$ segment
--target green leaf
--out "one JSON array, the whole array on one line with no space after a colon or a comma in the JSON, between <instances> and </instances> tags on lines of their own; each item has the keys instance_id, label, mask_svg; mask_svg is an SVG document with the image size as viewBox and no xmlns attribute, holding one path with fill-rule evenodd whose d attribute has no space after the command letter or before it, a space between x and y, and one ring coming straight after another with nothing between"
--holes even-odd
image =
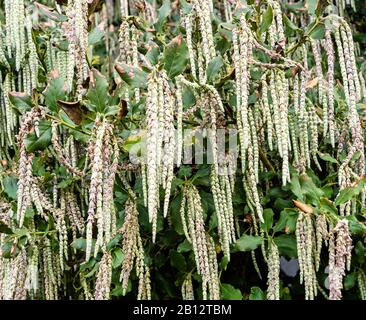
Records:
<instances>
[{"instance_id":1,"label":"green leaf","mask_svg":"<svg viewBox=\"0 0 366 320\"><path fill-rule=\"evenodd\" d=\"M313 30L312 31L309 35L312 39L323 39L325 35L325 25L321 23Z\"/></svg>"},{"instance_id":2,"label":"green leaf","mask_svg":"<svg viewBox=\"0 0 366 320\"><path fill-rule=\"evenodd\" d=\"M291 209L286 209L282 211L281 210L280 217L274 227L273 230L275 233L283 230L284 228L286 233L291 233L295 231L298 214L297 210Z\"/></svg>"},{"instance_id":3,"label":"green leaf","mask_svg":"<svg viewBox=\"0 0 366 320\"><path fill-rule=\"evenodd\" d=\"M237 251L248 251L255 250L262 242L262 238L259 236L254 236L243 234L234 244L234 252Z\"/></svg>"},{"instance_id":4,"label":"green leaf","mask_svg":"<svg viewBox=\"0 0 366 320\"><path fill-rule=\"evenodd\" d=\"M1 248L0 253L1 253L3 258L11 258L11 252L13 245L12 241L8 241L4 243Z\"/></svg>"},{"instance_id":5,"label":"green leaf","mask_svg":"<svg viewBox=\"0 0 366 320\"><path fill-rule=\"evenodd\" d=\"M219 73L221 69L224 64L223 60L221 56L219 56L214 58L209 62L206 72L207 77L207 81L208 83L212 83L215 78Z\"/></svg>"},{"instance_id":6,"label":"green leaf","mask_svg":"<svg viewBox=\"0 0 366 320\"><path fill-rule=\"evenodd\" d=\"M296 31L301 30L286 16L288 15L284 14L282 15L286 33L287 36L291 34L292 31Z\"/></svg>"},{"instance_id":7,"label":"green leaf","mask_svg":"<svg viewBox=\"0 0 366 320\"><path fill-rule=\"evenodd\" d=\"M72 247L77 250L79 250L85 252L86 250L86 239L84 238L77 238L71 243L71 247ZM94 248L96 240L94 238L92 241L92 252L94 252Z\"/></svg>"},{"instance_id":8,"label":"green leaf","mask_svg":"<svg viewBox=\"0 0 366 320\"><path fill-rule=\"evenodd\" d=\"M69 129L70 134L78 141L82 143L84 143L88 142L90 138L89 135L83 133L79 131L71 129Z\"/></svg>"},{"instance_id":9,"label":"green leaf","mask_svg":"<svg viewBox=\"0 0 366 320\"><path fill-rule=\"evenodd\" d=\"M273 10L271 5L269 3L266 10L262 16L262 21L260 27L260 32L263 33L267 31L272 23L273 19Z\"/></svg>"},{"instance_id":10,"label":"green leaf","mask_svg":"<svg viewBox=\"0 0 366 320\"><path fill-rule=\"evenodd\" d=\"M192 245L189 241L185 239L182 243L180 243L177 249L178 254L179 253L182 253L192 251Z\"/></svg>"},{"instance_id":11,"label":"green leaf","mask_svg":"<svg viewBox=\"0 0 366 320\"><path fill-rule=\"evenodd\" d=\"M353 288L355 286L357 279L357 274L358 273L354 272L350 274L347 274L344 279L344 288L345 290L349 290Z\"/></svg>"},{"instance_id":12,"label":"green leaf","mask_svg":"<svg viewBox=\"0 0 366 320\"><path fill-rule=\"evenodd\" d=\"M307 9L309 15L314 15L317 7L318 5L318 0L306 0L306 4L305 5Z\"/></svg>"},{"instance_id":13,"label":"green leaf","mask_svg":"<svg viewBox=\"0 0 366 320\"><path fill-rule=\"evenodd\" d=\"M150 62L152 65L156 65L157 64L159 59L160 51L158 46L152 46L154 47L149 47L149 48L145 56Z\"/></svg>"},{"instance_id":14,"label":"green leaf","mask_svg":"<svg viewBox=\"0 0 366 320\"><path fill-rule=\"evenodd\" d=\"M222 270L226 270L227 266L229 263L229 259L225 254L221 259L221 260L219 264L220 269Z\"/></svg>"},{"instance_id":15,"label":"green leaf","mask_svg":"<svg viewBox=\"0 0 366 320\"><path fill-rule=\"evenodd\" d=\"M77 127L76 125L70 118L64 110L60 109L58 113L59 117L63 120L63 122L70 126L71 128L75 128Z\"/></svg>"},{"instance_id":16,"label":"green leaf","mask_svg":"<svg viewBox=\"0 0 366 320\"><path fill-rule=\"evenodd\" d=\"M266 300L266 295L259 287L255 286L256 287L251 287L250 295L249 296L249 300Z\"/></svg>"},{"instance_id":17,"label":"green leaf","mask_svg":"<svg viewBox=\"0 0 366 320\"><path fill-rule=\"evenodd\" d=\"M117 233L113 239L109 242L107 246L107 250L111 250L113 248L120 242L122 238L122 234L121 233Z\"/></svg>"},{"instance_id":18,"label":"green leaf","mask_svg":"<svg viewBox=\"0 0 366 320\"><path fill-rule=\"evenodd\" d=\"M171 11L172 11L170 3L172 1L168 0L164 0L163 4L158 10L158 15L159 23L162 24L167 17L169 17Z\"/></svg>"},{"instance_id":19,"label":"green leaf","mask_svg":"<svg viewBox=\"0 0 366 320\"><path fill-rule=\"evenodd\" d=\"M263 215L264 223L262 223L262 226L263 230L269 232L273 225L273 219L274 213L272 209L268 208L266 208L265 210L264 208Z\"/></svg>"},{"instance_id":20,"label":"green leaf","mask_svg":"<svg viewBox=\"0 0 366 320\"><path fill-rule=\"evenodd\" d=\"M117 65L116 64L116 69L119 74L124 82L126 82L132 89L139 88L146 88L147 84L147 73L142 70L142 69L134 67L129 66L126 64L121 63Z\"/></svg>"},{"instance_id":21,"label":"green leaf","mask_svg":"<svg viewBox=\"0 0 366 320\"><path fill-rule=\"evenodd\" d=\"M46 106L52 111L56 112L60 109L59 108L57 101L60 100L66 100L67 94L66 96L65 84L61 77L60 79L58 76L58 78L52 79L48 86L47 87L43 95L44 95L45 101Z\"/></svg>"},{"instance_id":22,"label":"green leaf","mask_svg":"<svg viewBox=\"0 0 366 320\"><path fill-rule=\"evenodd\" d=\"M96 73L95 83L95 87L91 84L88 91L87 96L86 96L88 100L87 102L87 106L90 111L104 113L104 111L107 105L109 100L108 89L108 83L105 77L98 73Z\"/></svg>"},{"instance_id":23,"label":"green leaf","mask_svg":"<svg viewBox=\"0 0 366 320\"><path fill-rule=\"evenodd\" d=\"M354 215L351 215L346 217L346 218L349 222L349 229L352 235L355 235L362 236L366 234L366 227L364 224L357 220L357 219Z\"/></svg>"},{"instance_id":24,"label":"green leaf","mask_svg":"<svg viewBox=\"0 0 366 320\"><path fill-rule=\"evenodd\" d=\"M364 183L362 180L357 187L347 187L341 190L338 195L334 202L334 205L337 206L345 203L352 199L352 198L356 196L361 192L364 185Z\"/></svg>"},{"instance_id":25,"label":"green leaf","mask_svg":"<svg viewBox=\"0 0 366 320\"><path fill-rule=\"evenodd\" d=\"M12 105L16 110L22 114L27 113L25 112L30 111L34 104L31 96L24 92L10 92L9 94L9 98Z\"/></svg>"},{"instance_id":26,"label":"green leaf","mask_svg":"<svg viewBox=\"0 0 366 320\"><path fill-rule=\"evenodd\" d=\"M52 133L51 128L51 124L49 121L41 120L38 126L39 130L39 134L38 138L35 132L28 134L25 140L25 144L27 152L33 152L43 150L51 143L51 139Z\"/></svg>"},{"instance_id":27,"label":"green leaf","mask_svg":"<svg viewBox=\"0 0 366 320\"><path fill-rule=\"evenodd\" d=\"M12 200L17 200L17 187L18 179L16 176L10 175L12 176L8 176L4 177L3 181L3 185L5 193L10 197L8 198L14 199Z\"/></svg>"},{"instance_id":28,"label":"green leaf","mask_svg":"<svg viewBox=\"0 0 366 320\"><path fill-rule=\"evenodd\" d=\"M224 300L242 300L242 294L240 290L235 288L230 284L222 283L221 286L221 299Z\"/></svg>"},{"instance_id":29,"label":"green leaf","mask_svg":"<svg viewBox=\"0 0 366 320\"><path fill-rule=\"evenodd\" d=\"M122 264L124 255L121 248L117 248L117 249L113 251L112 256L113 256L112 260L112 264L113 268L117 268L118 267Z\"/></svg>"},{"instance_id":30,"label":"green leaf","mask_svg":"<svg viewBox=\"0 0 366 320\"><path fill-rule=\"evenodd\" d=\"M358 263L361 264L362 264L366 261L365 260L366 249L362 241L358 241L355 246L355 251Z\"/></svg>"},{"instance_id":31,"label":"green leaf","mask_svg":"<svg viewBox=\"0 0 366 320\"><path fill-rule=\"evenodd\" d=\"M102 30L97 27L95 27L91 33L90 31L88 38L88 42L89 46L91 46L95 45L100 42L103 38L105 34L103 30Z\"/></svg>"},{"instance_id":32,"label":"green leaf","mask_svg":"<svg viewBox=\"0 0 366 320\"><path fill-rule=\"evenodd\" d=\"M170 253L170 261L171 265L179 270L179 271L184 272L187 270L187 267L185 259L183 255L177 251L171 250Z\"/></svg>"},{"instance_id":33,"label":"green leaf","mask_svg":"<svg viewBox=\"0 0 366 320\"><path fill-rule=\"evenodd\" d=\"M71 245L74 249L79 250L85 251L86 249L86 239L82 238L77 238L79 239L75 239L71 244Z\"/></svg>"},{"instance_id":34,"label":"green leaf","mask_svg":"<svg viewBox=\"0 0 366 320\"><path fill-rule=\"evenodd\" d=\"M290 186L290 188L293 193L299 200L304 201L303 192L300 183L299 176L296 174L294 174L291 179Z\"/></svg>"},{"instance_id":35,"label":"green leaf","mask_svg":"<svg viewBox=\"0 0 366 320\"><path fill-rule=\"evenodd\" d=\"M297 245L295 236L291 235L283 234L274 238L273 239L277 246L280 254L285 256L289 258L296 258L297 256Z\"/></svg>"},{"instance_id":36,"label":"green leaf","mask_svg":"<svg viewBox=\"0 0 366 320\"><path fill-rule=\"evenodd\" d=\"M7 225L1 221L0 222L0 233L7 234L13 234L12 230Z\"/></svg>"},{"instance_id":37,"label":"green leaf","mask_svg":"<svg viewBox=\"0 0 366 320\"><path fill-rule=\"evenodd\" d=\"M318 152L320 158L325 161L333 163L338 164L338 161L327 153L322 153Z\"/></svg>"},{"instance_id":38,"label":"green leaf","mask_svg":"<svg viewBox=\"0 0 366 320\"><path fill-rule=\"evenodd\" d=\"M189 55L187 46L181 35L179 35L172 40L165 49L164 52L162 61L164 65L164 69L166 70L168 77L173 78L179 75L185 70L188 63Z\"/></svg>"}]
</instances>

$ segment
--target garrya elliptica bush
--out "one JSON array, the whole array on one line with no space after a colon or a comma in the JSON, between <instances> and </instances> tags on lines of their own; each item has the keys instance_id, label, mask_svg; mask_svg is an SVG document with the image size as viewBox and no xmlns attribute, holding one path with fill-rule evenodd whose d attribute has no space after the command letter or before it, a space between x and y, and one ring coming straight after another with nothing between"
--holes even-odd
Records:
<instances>
[{"instance_id":1,"label":"garrya elliptica bush","mask_svg":"<svg viewBox=\"0 0 366 320\"><path fill-rule=\"evenodd\" d=\"M261 299L366 299L365 253L366 209L364 126L366 88L364 79L366 67L362 46L354 39L357 32L352 16L363 1L191 0L45 0L41 1L5 0L0 2L0 158L0 299L7 299Z\"/></svg>"}]
</instances>

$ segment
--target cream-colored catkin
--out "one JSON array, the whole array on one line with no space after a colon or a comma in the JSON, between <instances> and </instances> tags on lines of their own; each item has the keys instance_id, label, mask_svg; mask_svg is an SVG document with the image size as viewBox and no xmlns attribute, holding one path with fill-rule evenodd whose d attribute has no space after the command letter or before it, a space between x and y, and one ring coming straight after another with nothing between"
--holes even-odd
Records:
<instances>
[{"instance_id":1,"label":"cream-colored catkin","mask_svg":"<svg viewBox=\"0 0 366 320\"><path fill-rule=\"evenodd\" d=\"M272 241L269 245L267 265L268 265L267 287L267 300L280 300L280 258L278 248L276 244Z\"/></svg>"},{"instance_id":2,"label":"cream-colored catkin","mask_svg":"<svg viewBox=\"0 0 366 320\"><path fill-rule=\"evenodd\" d=\"M364 273L360 268L358 271L357 279L357 283L359 288L360 294L360 296L362 300L366 300L366 277Z\"/></svg>"},{"instance_id":3,"label":"cream-colored catkin","mask_svg":"<svg viewBox=\"0 0 366 320\"><path fill-rule=\"evenodd\" d=\"M113 228L111 215L114 214L111 197L113 193L113 188L114 178L118 163L118 150L115 143L113 149L111 143L111 137L113 133L113 129L112 125L108 123L106 119L102 119L97 118L95 126L95 136L90 139L88 151L92 160L90 165L91 169L91 177L89 191L89 199L88 214L86 232L86 261L89 260L91 254L93 225L96 221L97 227L97 238L94 250L94 256L98 255L97 254L100 247L104 250L111 237L111 233Z\"/></svg>"},{"instance_id":4,"label":"cream-colored catkin","mask_svg":"<svg viewBox=\"0 0 366 320\"><path fill-rule=\"evenodd\" d=\"M32 173L32 162L34 154L26 151L26 147L25 140L28 134L34 127L35 122L43 118L43 114L41 110L37 108L33 108L32 110L28 112L23 116L21 126L17 137L20 154L19 164L18 169L18 173L17 208L17 212L16 216L20 227L24 224L25 213L31 202L31 183L33 174Z\"/></svg>"},{"instance_id":5,"label":"cream-colored catkin","mask_svg":"<svg viewBox=\"0 0 366 320\"><path fill-rule=\"evenodd\" d=\"M129 14L129 4L128 0L120 0L120 10L121 16L122 18L126 18Z\"/></svg>"},{"instance_id":6,"label":"cream-colored catkin","mask_svg":"<svg viewBox=\"0 0 366 320\"><path fill-rule=\"evenodd\" d=\"M342 298L343 280L347 270L348 272L350 270L351 254L353 246L348 225L348 220L344 219L338 221L334 229L330 231L329 248L329 300L339 300Z\"/></svg>"},{"instance_id":7,"label":"cream-colored catkin","mask_svg":"<svg viewBox=\"0 0 366 320\"><path fill-rule=\"evenodd\" d=\"M328 128L329 136L332 147L335 147L335 135L334 112L335 114L334 105L334 63L335 63L333 43L330 30L326 29L325 35L324 46L326 52L327 60L327 91L328 103L327 101L328 107Z\"/></svg>"},{"instance_id":8,"label":"cream-colored catkin","mask_svg":"<svg viewBox=\"0 0 366 320\"><path fill-rule=\"evenodd\" d=\"M203 210L201 202L201 198L197 189L194 185L189 185L184 188L185 205L181 209L182 220L186 220L187 227L190 241L192 243L198 275L199 273L202 277L202 291L203 299L219 299L218 268L214 243L211 237L206 234L203 216Z\"/></svg>"},{"instance_id":9,"label":"cream-colored catkin","mask_svg":"<svg viewBox=\"0 0 366 320\"><path fill-rule=\"evenodd\" d=\"M96 281L94 297L95 300L109 300L110 298L110 293L112 277L112 257L110 252L106 251L103 255L99 265L98 275L97 273Z\"/></svg>"},{"instance_id":10,"label":"cream-colored catkin","mask_svg":"<svg viewBox=\"0 0 366 320\"><path fill-rule=\"evenodd\" d=\"M183 90L181 81L179 81L179 77L176 81L176 101L177 123L176 144L176 164L179 168L182 162L183 144Z\"/></svg>"},{"instance_id":11,"label":"cream-colored catkin","mask_svg":"<svg viewBox=\"0 0 366 320\"><path fill-rule=\"evenodd\" d=\"M53 120L52 125L52 132L51 141L57 158L60 163L60 164L64 165L66 169L74 175L83 176L83 173L76 167L71 158L68 154L63 151L59 141L59 136L57 126L57 122Z\"/></svg>"},{"instance_id":12,"label":"cream-colored catkin","mask_svg":"<svg viewBox=\"0 0 366 320\"><path fill-rule=\"evenodd\" d=\"M249 69L249 62L252 55L251 34L244 15L241 15L240 20L240 29L233 28L233 45L234 51L233 55L234 65L236 72L237 110L237 118L239 133L240 144L241 148L242 168L244 173L245 167L246 150L247 150L250 138L250 130L248 120L248 106L249 84L249 78L250 74Z\"/></svg>"},{"instance_id":13,"label":"cream-colored catkin","mask_svg":"<svg viewBox=\"0 0 366 320\"><path fill-rule=\"evenodd\" d=\"M182 299L185 300L194 300L194 292L193 287L191 274L188 274L184 280L182 284L181 289Z\"/></svg>"},{"instance_id":14,"label":"cream-colored catkin","mask_svg":"<svg viewBox=\"0 0 366 320\"><path fill-rule=\"evenodd\" d=\"M19 71L25 54L26 39L25 30L25 9L24 0L6 0L4 4L5 8L6 34L6 42L8 54L9 57L15 57L16 70Z\"/></svg>"},{"instance_id":15,"label":"cream-colored catkin","mask_svg":"<svg viewBox=\"0 0 366 320\"><path fill-rule=\"evenodd\" d=\"M128 286L128 280L135 261L135 265L136 273L139 279L138 295L138 299L151 299L150 274L149 270L144 261L144 250L142 244L142 240L140 235L138 217L138 213L135 201L136 201L134 193L130 190L129 192L131 196L125 203L125 218L123 226L119 231L122 235L122 249L124 256L120 278L121 283L122 281L122 289L125 294Z\"/></svg>"},{"instance_id":16,"label":"cream-colored catkin","mask_svg":"<svg viewBox=\"0 0 366 320\"><path fill-rule=\"evenodd\" d=\"M83 93L83 82L87 79L89 70L87 59L88 39L88 0L76 0L74 1L68 1L68 4L66 12L68 19L64 26L64 31L69 43L68 51L73 60L69 62L69 70L68 72L69 84L72 84L72 72L76 66L77 93L79 100Z\"/></svg>"},{"instance_id":17,"label":"cream-colored catkin","mask_svg":"<svg viewBox=\"0 0 366 320\"><path fill-rule=\"evenodd\" d=\"M272 109L272 104L269 103L268 96L268 85L265 76L263 76L261 81L262 87L262 106L265 120L267 128L267 138L269 150L273 150L273 130Z\"/></svg>"},{"instance_id":18,"label":"cream-colored catkin","mask_svg":"<svg viewBox=\"0 0 366 320\"><path fill-rule=\"evenodd\" d=\"M326 218L324 214L318 214L316 217L315 229L316 235L316 243L317 249L316 247L315 265L316 271L318 271L320 266L320 259L323 242L326 244L328 243L329 234L328 231L328 227Z\"/></svg>"},{"instance_id":19,"label":"cream-colored catkin","mask_svg":"<svg viewBox=\"0 0 366 320\"><path fill-rule=\"evenodd\" d=\"M296 234L297 244L298 258L300 270L300 284L304 283L305 289L305 300L313 300L317 294L317 282L315 268L315 264L314 257L316 248L315 247L314 237L315 237L313 224L310 214L299 211L296 227Z\"/></svg>"},{"instance_id":20,"label":"cream-colored catkin","mask_svg":"<svg viewBox=\"0 0 366 320\"><path fill-rule=\"evenodd\" d=\"M158 206L158 194L159 190L158 175L158 166L156 153L160 144L158 140L159 130L159 121L158 116L159 112L158 89L158 84L156 76L151 76L148 83L148 91L146 101L146 121L147 143L147 184L148 188L147 195L148 196L147 205L149 217L149 222L152 223L153 234L153 238L155 241L156 226Z\"/></svg>"},{"instance_id":21,"label":"cream-colored catkin","mask_svg":"<svg viewBox=\"0 0 366 320\"><path fill-rule=\"evenodd\" d=\"M192 11L183 18L183 22L186 28L187 44L190 59L191 71L194 78L198 79L199 83L204 84L206 83L206 70L209 63L216 55L214 43L213 33L211 20L212 4L211 0L198 1L200 0L194 0L192 3ZM200 41L194 41L193 37L197 37L198 34ZM201 69L199 66L201 63Z\"/></svg>"},{"instance_id":22,"label":"cream-colored catkin","mask_svg":"<svg viewBox=\"0 0 366 320\"><path fill-rule=\"evenodd\" d=\"M171 188L171 184L173 179L175 142L175 130L173 122L174 118L175 100L172 90L168 82L167 76L164 72L158 73L154 71L149 80L146 104L146 108L147 156L146 170L147 178L147 204L149 216L149 220L152 224L153 234L152 233L153 242L155 242L156 234L157 215L159 207L159 187L162 186L165 192L163 211L163 216L166 217L168 212Z\"/></svg>"}]
</instances>

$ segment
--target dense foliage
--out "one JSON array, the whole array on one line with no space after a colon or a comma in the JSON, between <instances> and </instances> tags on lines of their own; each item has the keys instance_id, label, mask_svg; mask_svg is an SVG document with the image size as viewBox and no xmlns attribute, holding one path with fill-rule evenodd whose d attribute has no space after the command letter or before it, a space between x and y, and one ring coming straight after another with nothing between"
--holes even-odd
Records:
<instances>
[{"instance_id":1,"label":"dense foliage","mask_svg":"<svg viewBox=\"0 0 366 320\"><path fill-rule=\"evenodd\" d=\"M252 300L307 299L366 299L366 267L365 263L366 205L364 130L366 88L365 81L366 62L364 56L366 6L363 1L349 0L326 1L322 0L291 1L263 0L45 0L41 1L3 0L0 4L0 299L248 299Z\"/></svg>"}]
</instances>

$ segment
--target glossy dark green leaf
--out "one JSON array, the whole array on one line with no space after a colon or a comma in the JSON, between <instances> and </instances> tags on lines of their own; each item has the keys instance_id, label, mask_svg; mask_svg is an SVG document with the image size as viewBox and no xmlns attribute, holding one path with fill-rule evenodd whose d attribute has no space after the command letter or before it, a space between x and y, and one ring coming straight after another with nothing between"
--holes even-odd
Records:
<instances>
[{"instance_id":1,"label":"glossy dark green leaf","mask_svg":"<svg viewBox=\"0 0 366 320\"><path fill-rule=\"evenodd\" d=\"M264 208L263 215L264 223L262 223L262 227L265 231L269 232L273 225L273 219L274 213L272 209L268 208L266 208L265 210Z\"/></svg>"},{"instance_id":2,"label":"glossy dark green leaf","mask_svg":"<svg viewBox=\"0 0 366 320\"><path fill-rule=\"evenodd\" d=\"M279 250L280 255L283 255L289 258L296 258L297 256L297 245L295 236L291 235L283 234L273 238L273 239L277 246Z\"/></svg>"},{"instance_id":3,"label":"glossy dark green leaf","mask_svg":"<svg viewBox=\"0 0 366 320\"><path fill-rule=\"evenodd\" d=\"M224 63L222 58L223 57L219 56L211 60L208 65L206 70L207 80L208 83L212 83L219 73Z\"/></svg>"},{"instance_id":4,"label":"glossy dark green leaf","mask_svg":"<svg viewBox=\"0 0 366 320\"><path fill-rule=\"evenodd\" d=\"M158 10L158 16L159 24L162 24L166 18L170 15L171 11L171 1L169 0L164 0L162 5Z\"/></svg>"},{"instance_id":5,"label":"glossy dark green leaf","mask_svg":"<svg viewBox=\"0 0 366 320\"><path fill-rule=\"evenodd\" d=\"M132 67L126 64L121 63L117 65L116 64L116 69L119 74L124 82L125 82L129 85L131 89L140 88L146 88L147 84L147 73L141 69L136 67Z\"/></svg>"},{"instance_id":6,"label":"glossy dark green leaf","mask_svg":"<svg viewBox=\"0 0 366 320\"><path fill-rule=\"evenodd\" d=\"M357 278L357 274L358 273L354 272L350 274L347 274L344 279L344 288L345 290L349 290L353 288L356 284Z\"/></svg>"},{"instance_id":7,"label":"glossy dark green leaf","mask_svg":"<svg viewBox=\"0 0 366 320\"><path fill-rule=\"evenodd\" d=\"M39 123L38 127L39 131L39 136L37 136L35 132L28 134L25 140L25 144L27 152L32 152L39 151L43 150L49 146L51 142L51 138L52 134L51 129L51 124L50 122L45 120L41 120Z\"/></svg>"},{"instance_id":8,"label":"glossy dark green leaf","mask_svg":"<svg viewBox=\"0 0 366 320\"><path fill-rule=\"evenodd\" d=\"M355 246L355 251L358 263L361 264L363 264L365 262L365 258L366 250L365 246L362 241L357 241L356 245Z\"/></svg>"},{"instance_id":9,"label":"glossy dark green leaf","mask_svg":"<svg viewBox=\"0 0 366 320\"><path fill-rule=\"evenodd\" d=\"M317 7L318 5L318 1L320 0L306 0L306 7L309 14L310 15L314 15Z\"/></svg>"},{"instance_id":10,"label":"glossy dark green leaf","mask_svg":"<svg viewBox=\"0 0 366 320\"><path fill-rule=\"evenodd\" d=\"M288 15L284 14L282 16L285 28L286 35L288 35L292 33L293 31L297 31L300 29L286 16Z\"/></svg>"},{"instance_id":11,"label":"glossy dark green leaf","mask_svg":"<svg viewBox=\"0 0 366 320\"><path fill-rule=\"evenodd\" d=\"M1 221L0 222L0 235L1 233L4 234L12 234L13 232L6 224Z\"/></svg>"},{"instance_id":12,"label":"glossy dark green leaf","mask_svg":"<svg viewBox=\"0 0 366 320\"><path fill-rule=\"evenodd\" d=\"M249 300L265 300L266 298L266 294L258 287L252 287L250 291Z\"/></svg>"},{"instance_id":13,"label":"glossy dark green leaf","mask_svg":"<svg viewBox=\"0 0 366 320\"><path fill-rule=\"evenodd\" d=\"M341 190L338 195L334 202L334 205L337 206L345 203L352 199L352 198L356 196L361 192L365 182L361 181L358 186L354 187L347 187Z\"/></svg>"},{"instance_id":14,"label":"glossy dark green leaf","mask_svg":"<svg viewBox=\"0 0 366 320\"><path fill-rule=\"evenodd\" d=\"M149 60L152 65L156 65L157 64L159 59L160 51L158 46L153 46L149 48L148 51L145 56Z\"/></svg>"},{"instance_id":15,"label":"glossy dark green leaf","mask_svg":"<svg viewBox=\"0 0 366 320\"><path fill-rule=\"evenodd\" d=\"M260 27L260 32L263 33L267 31L272 23L273 19L273 10L271 5L269 3L266 10L263 14L262 17L262 21Z\"/></svg>"},{"instance_id":16,"label":"glossy dark green leaf","mask_svg":"<svg viewBox=\"0 0 366 320\"><path fill-rule=\"evenodd\" d=\"M165 49L163 55L162 61L164 65L164 68L171 79L182 73L186 69L188 62L189 57L188 53L188 49L186 43L181 35L179 35L171 41Z\"/></svg>"},{"instance_id":17,"label":"glossy dark green leaf","mask_svg":"<svg viewBox=\"0 0 366 320\"><path fill-rule=\"evenodd\" d=\"M234 252L237 251L249 251L254 250L259 246L260 246L262 242L262 238L259 236L254 236L243 234L234 244Z\"/></svg>"},{"instance_id":18,"label":"glossy dark green leaf","mask_svg":"<svg viewBox=\"0 0 366 320\"><path fill-rule=\"evenodd\" d=\"M171 250L169 255L170 257L170 261L171 265L177 269L182 272L185 272L187 268L186 262L184 256L180 253L176 251L172 250Z\"/></svg>"},{"instance_id":19,"label":"glossy dark green leaf","mask_svg":"<svg viewBox=\"0 0 366 320\"><path fill-rule=\"evenodd\" d=\"M116 248L112 253L112 264L113 268L117 268L118 267L122 264L124 255L121 248Z\"/></svg>"},{"instance_id":20,"label":"glossy dark green leaf","mask_svg":"<svg viewBox=\"0 0 366 320\"><path fill-rule=\"evenodd\" d=\"M52 79L46 89L44 93L45 101L46 106L52 111L56 112L59 110L58 101L61 100L63 101L66 100L66 89L65 84L62 78L58 77L59 78Z\"/></svg>"},{"instance_id":21,"label":"glossy dark green leaf","mask_svg":"<svg viewBox=\"0 0 366 320\"><path fill-rule=\"evenodd\" d=\"M92 46L98 44L103 38L105 34L103 30L102 30L97 27L95 27L89 34L88 38L88 42L89 46Z\"/></svg>"},{"instance_id":22,"label":"glossy dark green leaf","mask_svg":"<svg viewBox=\"0 0 366 320\"><path fill-rule=\"evenodd\" d=\"M238 289L237 289L230 284L224 283L222 283L221 286L221 299L224 300L242 300L242 294L240 290Z\"/></svg>"},{"instance_id":23,"label":"glossy dark green leaf","mask_svg":"<svg viewBox=\"0 0 366 320\"><path fill-rule=\"evenodd\" d=\"M10 92L9 94L9 98L12 105L19 113L23 114L30 110L34 105L33 100L32 102L32 97L26 93L22 92Z\"/></svg>"},{"instance_id":24,"label":"glossy dark green leaf","mask_svg":"<svg viewBox=\"0 0 366 320\"><path fill-rule=\"evenodd\" d=\"M8 175L10 176L5 176L3 180L3 185L5 193L9 196L8 197L14 200L17 200L17 187L18 179L17 177L13 175Z\"/></svg>"},{"instance_id":25,"label":"glossy dark green leaf","mask_svg":"<svg viewBox=\"0 0 366 320\"><path fill-rule=\"evenodd\" d=\"M316 27L314 29L309 35L312 39L316 39L319 40L324 38L325 34L325 25L321 23Z\"/></svg>"},{"instance_id":26,"label":"glossy dark green leaf","mask_svg":"<svg viewBox=\"0 0 366 320\"><path fill-rule=\"evenodd\" d=\"M349 229L352 235L364 236L366 233L366 226L362 223L359 221L358 221L356 217L352 215L348 216L346 218L349 222Z\"/></svg>"},{"instance_id":27,"label":"glossy dark green leaf","mask_svg":"<svg viewBox=\"0 0 366 320\"><path fill-rule=\"evenodd\" d=\"M181 242L177 248L177 252L180 253L188 252L192 250L192 245L188 240L184 240L182 243Z\"/></svg>"},{"instance_id":28,"label":"glossy dark green leaf","mask_svg":"<svg viewBox=\"0 0 366 320\"><path fill-rule=\"evenodd\" d=\"M327 153L318 153L320 158L325 161L333 163L338 164L338 161L330 155Z\"/></svg>"},{"instance_id":29,"label":"glossy dark green leaf","mask_svg":"<svg viewBox=\"0 0 366 320\"><path fill-rule=\"evenodd\" d=\"M106 107L109 100L108 91L108 83L105 77L99 74L99 73L97 74L96 75L95 82L95 86L91 85L86 96L88 100L86 104L88 108L90 111L104 113Z\"/></svg>"}]
</instances>

